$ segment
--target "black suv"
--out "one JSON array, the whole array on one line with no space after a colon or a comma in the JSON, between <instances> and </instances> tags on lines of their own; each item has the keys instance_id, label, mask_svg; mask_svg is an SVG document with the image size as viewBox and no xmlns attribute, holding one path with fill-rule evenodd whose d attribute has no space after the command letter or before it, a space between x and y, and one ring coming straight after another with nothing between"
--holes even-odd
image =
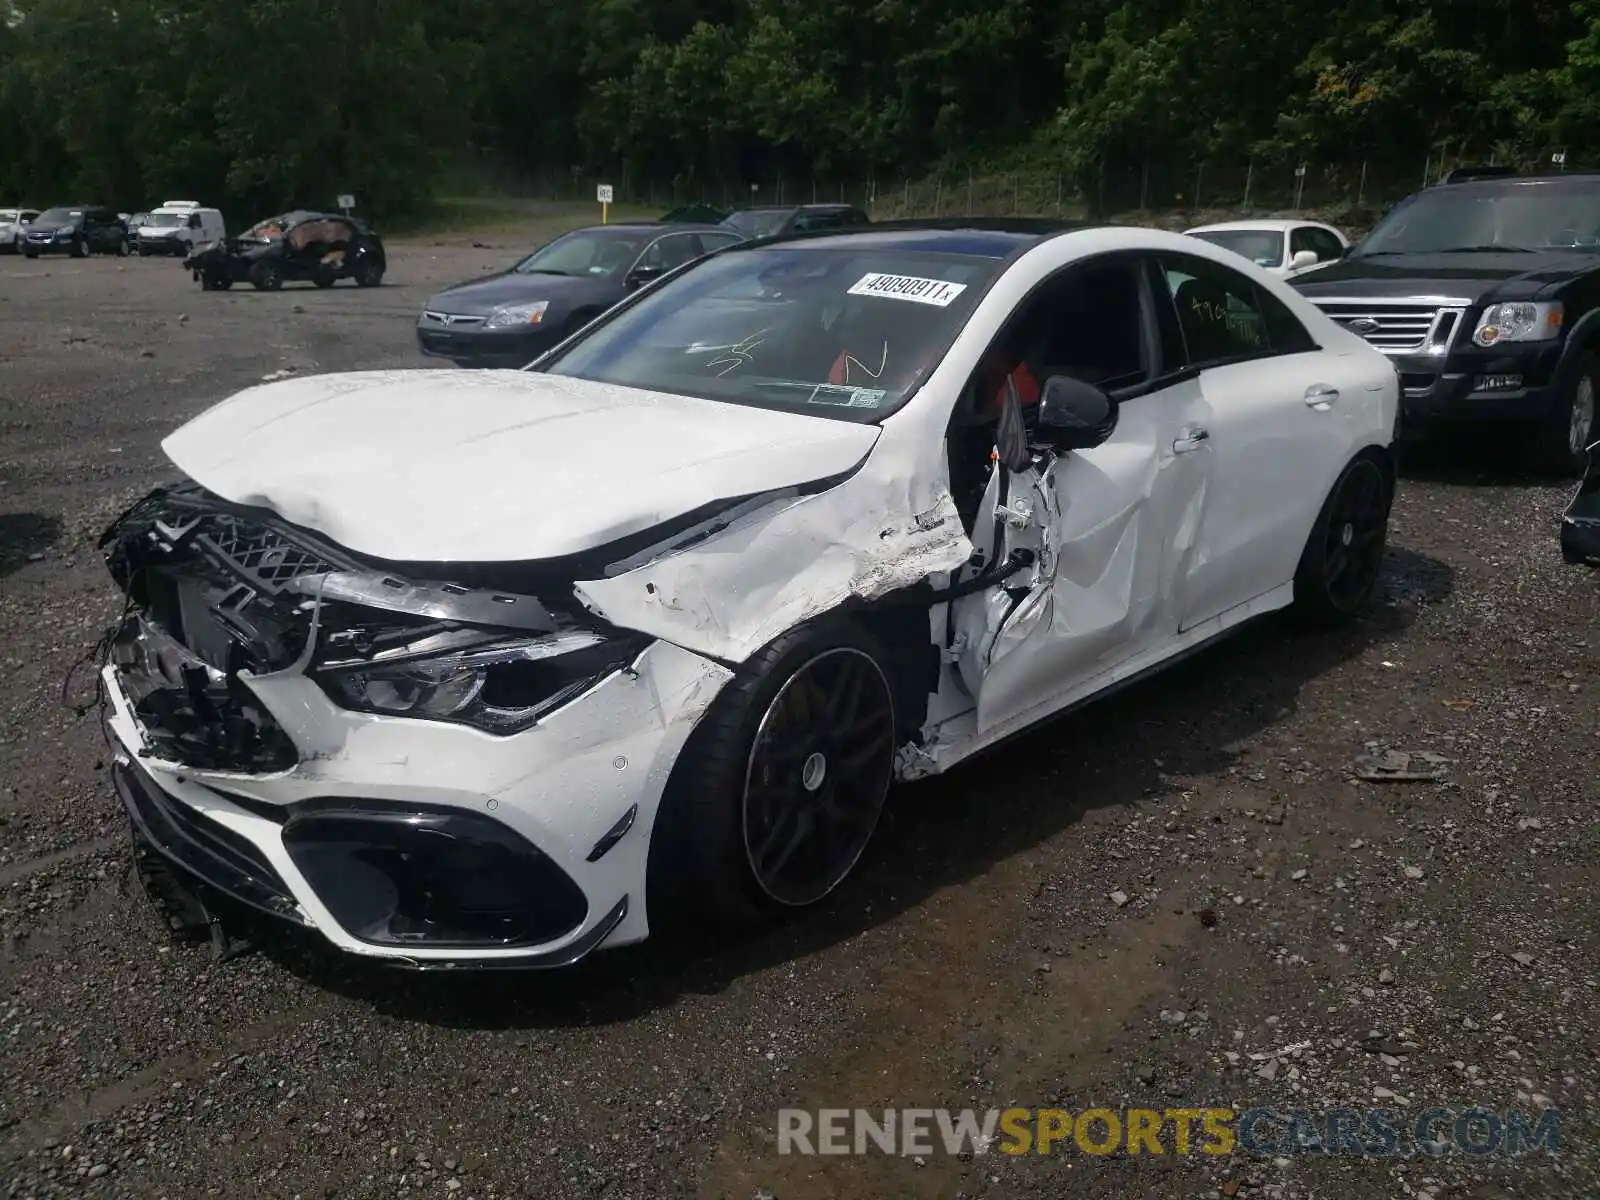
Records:
<instances>
[{"instance_id":1,"label":"black suv","mask_svg":"<svg viewBox=\"0 0 1600 1200\"><path fill-rule=\"evenodd\" d=\"M1325 313L1391 356L1401 379L1401 433L1415 434L1445 423L1491 421L1514 429L1528 464L1542 471L1571 476L1583 469L1586 447L1597 434L1595 393L1600 385L1600 173L1531 177L1497 177L1469 170L1402 200L1344 260L1294 276L1289 282Z\"/></svg>"},{"instance_id":2,"label":"black suv","mask_svg":"<svg viewBox=\"0 0 1600 1200\"><path fill-rule=\"evenodd\" d=\"M84 257L92 253L127 255L126 227L115 211L101 206L77 205L50 208L41 213L24 232L19 245L25 257L34 258L42 254L67 253L75 257Z\"/></svg>"}]
</instances>

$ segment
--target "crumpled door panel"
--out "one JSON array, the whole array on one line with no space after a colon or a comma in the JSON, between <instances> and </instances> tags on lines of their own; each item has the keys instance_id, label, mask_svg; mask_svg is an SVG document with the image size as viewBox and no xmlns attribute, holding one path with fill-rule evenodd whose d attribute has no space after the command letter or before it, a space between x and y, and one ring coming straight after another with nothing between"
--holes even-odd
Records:
<instances>
[{"instance_id":1,"label":"crumpled door panel","mask_svg":"<svg viewBox=\"0 0 1600 1200\"><path fill-rule=\"evenodd\" d=\"M978 730L980 734L1176 634L1178 586L1193 560L1211 467L1210 451L1174 454L1172 433L1196 418L1199 393L1181 386L1126 403L1113 437L1100 447L1062 457L1048 472L1056 530L1048 537L1049 563L1042 563L1048 600L1030 595L1031 608L1019 607L997 639L979 690Z\"/></svg>"}]
</instances>

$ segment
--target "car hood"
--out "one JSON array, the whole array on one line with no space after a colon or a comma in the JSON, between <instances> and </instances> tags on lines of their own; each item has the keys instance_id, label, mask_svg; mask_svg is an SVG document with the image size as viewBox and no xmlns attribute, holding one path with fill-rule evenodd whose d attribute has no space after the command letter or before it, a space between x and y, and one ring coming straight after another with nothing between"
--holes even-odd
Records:
<instances>
[{"instance_id":1,"label":"car hood","mask_svg":"<svg viewBox=\"0 0 1600 1200\"><path fill-rule=\"evenodd\" d=\"M1290 284L1310 299L1341 297L1362 298L1402 298L1424 296L1458 297L1471 301L1489 298L1521 298L1535 295L1545 287L1567 281L1575 275L1600 268L1600 255L1578 252L1556 251L1545 253L1486 253L1378 255L1344 259L1290 278Z\"/></svg>"},{"instance_id":2,"label":"car hood","mask_svg":"<svg viewBox=\"0 0 1600 1200\"><path fill-rule=\"evenodd\" d=\"M607 307L625 297L619 278L502 273L453 285L430 297L425 309L469 315L484 315L506 304L534 302L544 300L559 308L602 304Z\"/></svg>"},{"instance_id":3,"label":"car hood","mask_svg":"<svg viewBox=\"0 0 1600 1200\"><path fill-rule=\"evenodd\" d=\"M77 229L78 221L71 221L58 223L52 222L47 223L36 220L26 227L28 233L53 233Z\"/></svg>"},{"instance_id":4,"label":"car hood","mask_svg":"<svg viewBox=\"0 0 1600 1200\"><path fill-rule=\"evenodd\" d=\"M864 458L878 437L878 427L521 371L405 369L315 376L252 387L213 407L168 436L162 447L173 463L201 486L233 503L264 507L357 553L392 561L525 562L580 553L725 500L814 482L847 472Z\"/></svg>"}]
</instances>

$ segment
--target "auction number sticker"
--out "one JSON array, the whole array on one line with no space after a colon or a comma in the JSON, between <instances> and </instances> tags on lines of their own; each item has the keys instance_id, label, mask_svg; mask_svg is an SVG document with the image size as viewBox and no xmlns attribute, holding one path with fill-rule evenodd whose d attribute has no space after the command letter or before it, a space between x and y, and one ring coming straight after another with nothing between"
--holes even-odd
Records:
<instances>
[{"instance_id":1,"label":"auction number sticker","mask_svg":"<svg viewBox=\"0 0 1600 1200\"><path fill-rule=\"evenodd\" d=\"M890 298L941 307L949 306L965 289L967 285L941 280L880 273L868 273L848 289L848 294Z\"/></svg>"}]
</instances>

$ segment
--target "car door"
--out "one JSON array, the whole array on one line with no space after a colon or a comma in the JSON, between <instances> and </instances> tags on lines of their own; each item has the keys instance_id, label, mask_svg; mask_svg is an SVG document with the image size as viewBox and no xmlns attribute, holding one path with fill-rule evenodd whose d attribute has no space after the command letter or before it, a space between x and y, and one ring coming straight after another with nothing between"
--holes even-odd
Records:
<instances>
[{"instance_id":1,"label":"car door","mask_svg":"<svg viewBox=\"0 0 1600 1200\"><path fill-rule=\"evenodd\" d=\"M1250 278L1222 264L1190 255L1165 253L1158 256L1159 298L1174 309L1187 366L1196 375L1209 417L1199 434L1215 455L1209 497L1196 551L1177 579L1181 631L1218 618L1292 580L1307 535L1350 438L1356 406L1346 397L1363 382L1349 359L1322 350L1287 306Z\"/></svg>"},{"instance_id":2,"label":"car door","mask_svg":"<svg viewBox=\"0 0 1600 1200\"><path fill-rule=\"evenodd\" d=\"M1053 374L1073 375L1103 387L1119 405L1116 429L1104 444L1014 474L996 463L975 506L957 454L972 456L992 430L980 424L975 440L960 430L962 414L983 402L991 380L970 382L951 429L951 484L983 563L1004 562L1021 551L1032 563L997 587L958 599L952 607L953 651L964 686L976 697L979 732L995 728L1157 649L1176 635L1178 622L1170 580L1188 564L1205 504L1213 457L1205 440L1185 440L1209 418L1198 382L1169 362L1162 343L1176 340L1175 325L1163 339L1162 317L1143 255L1118 254L1074 265L1042 285L998 334L977 374L1020 358L1041 385Z\"/></svg>"}]
</instances>

